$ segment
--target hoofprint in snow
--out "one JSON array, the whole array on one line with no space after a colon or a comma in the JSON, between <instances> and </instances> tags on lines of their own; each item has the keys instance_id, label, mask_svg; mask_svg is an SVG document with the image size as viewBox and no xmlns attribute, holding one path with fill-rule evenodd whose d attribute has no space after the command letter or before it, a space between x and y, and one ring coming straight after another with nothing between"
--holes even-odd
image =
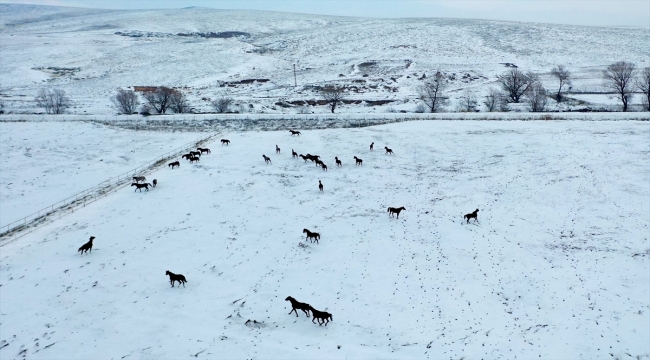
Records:
<instances>
[{"instance_id":1,"label":"hoofprint in snow","mask_svg":"<svg viewBox=\"0 0 650 360\"><path fill-rule=\"evenodd\" d=\"M551 101L551 110L584 109L617 109L621 106L603 86L602 72L609 64L622 60L636 63L640 68L648 66L650 35L647 29L580 26L467 19L422 18L406 19L357 18L258 11L196 8L165 10L107 10L10 4L0 4L0 48L3 55L0 70L0 95L6 106L5 112L22 113L44 112L33 104L40 87L65 89L73 101L69 113L112 115L116 113L109 99L119 89L152 86L167 86L181 89L188 97L195 112L213 112L210 101L227 95L235 99L234 111L265 113L328 112L327 105L303 106L305 101L322 100L315 87L336 83L346 86L351 103L341 105L339 112L356 113L399 111L413 112L418 104L416 88L440 70L449 83L450 111L454 110L465 90L473 91L479 99L496 85L497 76L517 65L524 72L536 72L547 89L553 93L559 83L549 74L553 67L563 63L572 73L571 100L558 105ZM640 104L641 96L635 95L631 103Z\"/></svg>"},{"instance_id":2,"label":"hoofprint in snow","mask_svg":"<svg viewBox=\"0 0 650 360\"><path fill-rule=\"evenodd\" d=\"M293 138L288 131L229 133L230 146L211 143L212 153L191 165L184 161L179 169L163 169L152 175L162 182L156 189L140 193L126 188L45 226L2 248L0 277L2 324L0 355L8 357L85 359L92 358L388 358L649 358L650 245L648 238L650 129L648 122L457 122L417 122L368 128L307 131ZM327 327L314 324L302 312L290 314L289 296L334 315ZM291 157L291 150L319 155L330 168L326 173L310 162ZM186 287L170 287L166 270L186 276ZM322 234L319 245L304 240L303 227ZM77 248L96 235L91 255L78 255ZM462 216L479 207L478 222L466 223ZM398 219L388 216L387 207L406 207ZM17 159L2 168L15 169L22 165ZM353 155L363 159L363 166L354 166ZM334 156L342 160L343 168L334 167ZM384 145L394 150L395 155L385 155ZM324 193L318 192L318 180L324 184ZM272 164L265 164L262 155L270 156Z\"/></svg>"}]
</instances>

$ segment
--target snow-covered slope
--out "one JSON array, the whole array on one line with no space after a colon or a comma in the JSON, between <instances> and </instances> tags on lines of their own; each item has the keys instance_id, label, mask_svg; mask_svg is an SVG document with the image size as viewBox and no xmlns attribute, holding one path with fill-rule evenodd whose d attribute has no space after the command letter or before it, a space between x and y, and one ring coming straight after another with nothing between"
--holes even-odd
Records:
<instances>
[{"instance_id":1,"label":"snow-covered slope","mask_svg":"<svg viewBox=\"0 0 650 360\"><path fill-rule=\"evenodd\" d=\"M253 112L296 112L296 108L274 105L319 98L311 87L336 82L348 86L352 100L393 100L383 107L365 103L344 105L340 112L382 112L389 108L412 111L415 107L415 90L424 74L430 77L438 68L449 78L451 99L457 99L465 87L474 90L479 96L492 87L497 76L507 69L505 63L516 63L522 70L539 72L544 83L552 90L556 84L548 73L556 64L565 64L574 74L573 91L602 92L601 70L607 65L620 59L635 62L641 67L648 66L650 34L646 29L592 27L461 19L374 19L252 11L197 8L164 10L115 11L0 4L2 66L0 70L0 81L8 111L34 112L32 101L38 89L44 86L64 88L75 102L74 113L114 114L108 98L116 89L137 86L171 86L183 89L189 96L196 111L210 111L209 100L219 96L234 96L240 105L253 105ZM590 103L603 104L608 99L602 95ZM294 87L293 64L296 64L298 87ZM310 107L310 111L323 112L325 107Z\"/></svg>"},{"instance_id":2,"label":"snow-covered slope","mask_svg":"<svg viewBox=\"0 0 650 360\"><path fill-rule=\"evenodd\" d=\"M297 138L286 132L251 132L226 134L231 146L209 145L213 152L194 165L183 162L179 169L165 169L153 174L161 183L155 190L136 194L128 187L2 247L0 258L0 358L73 359L196 358L407 358L584 358L650 358L650 245L648 237L650 203L649 122L498 122L452 121L406 123L361 129L305 131ZM333 314L333 322L321 328L303 315L289 315L288 295ZM290 150L320 155L329 167L327 172L290 155ZM165 270L186 275L186 287L170 288ZM80 256L75 251L91 236L97 236L92 254ZM322 234L319 244L304 242L303 227ZM462 215L479 207L478 222L464 225ZM406 206L399 219L389 218L386 207ZM334 155L343 160L343 168L334 167ZM353 155L363 159L363 166L354 166ZM383 146L393 148L395 155L384 155ZM264 164L261 154L271 156L272 164ZM318 192L318 179L326 186L323 194ZM375 141L375 152L367 149ZM275 155L275 144L283 151Z\"/></svg>"}]
</instances>

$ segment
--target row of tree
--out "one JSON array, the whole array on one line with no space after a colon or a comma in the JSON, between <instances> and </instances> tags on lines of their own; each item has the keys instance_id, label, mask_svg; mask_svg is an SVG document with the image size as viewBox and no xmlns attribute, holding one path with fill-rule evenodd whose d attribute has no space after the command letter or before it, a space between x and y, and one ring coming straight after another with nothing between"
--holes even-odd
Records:
<instances>
[{"instance_id":1,"label":"row of tree","mask_svg":"<svg viewBox=\"0 0 650 360\"><path fill-rule=\"evenodd\" d=\"M551 69L551 75L558 80L558 91L551 94L539 80L539 75L532 72L525 73L517 68L513 68L498 76L497 81L500 89L491 88L482 101L487 111L508 111L510 103L526 103L532 112L544 111L550 98L562 103L564 97L563 92L571 83L571 73L563 64ZM170 111L174 113L187 113L192 111L186 96L179 90L166 87L158 87L151 91L143 92L144 105L142 104L138 93L132 90L120 90L110 99L116 110L122 114L132 114L137 112L139 107L141 114L164 114ZM629 102L635 89L642 93L644 110L650 111L650 66L638 72L635 63L620 61L607 66L602 75L605 87L615 93L622 103L623 112L629 109ZM416 112L440 112L448 105L449 99L445 92L449 83L442 72L438 71L432 78L417 88L417 94L422 102ZM48 114L62 114L72 103L63 89L41 89L35 99L37 106L44 108ZM317 89L333 113L346 96L346 87L338 85L330 85ZM471 90L465 90L457 104L457 111L475 111L479 101ZM210 103L217 113L228 113L233 103L233 98L220 97Z\"/></svg>"}]
</instances>

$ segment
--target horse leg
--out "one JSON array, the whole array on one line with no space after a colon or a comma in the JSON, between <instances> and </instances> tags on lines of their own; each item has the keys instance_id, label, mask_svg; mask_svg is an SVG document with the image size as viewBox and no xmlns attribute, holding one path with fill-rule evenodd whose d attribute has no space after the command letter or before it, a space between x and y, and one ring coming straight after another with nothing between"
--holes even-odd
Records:
<instances>
[{"instance_id":1,"label":"horse leg","mask_svg":"<svg viewBox=\"0 0 650 360\"><path fill-rule=\"evenodd\" d=\"M310 317L309 312L307 310L303 309L301 310L307 315L305 316Z\"/></svg>"}]
</instances>

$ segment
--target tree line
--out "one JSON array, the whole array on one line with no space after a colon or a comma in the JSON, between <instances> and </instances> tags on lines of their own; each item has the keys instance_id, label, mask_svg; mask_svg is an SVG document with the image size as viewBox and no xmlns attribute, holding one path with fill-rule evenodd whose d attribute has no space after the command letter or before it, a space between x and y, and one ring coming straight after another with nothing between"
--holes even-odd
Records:
<instances>
[{"instance_id":1,"label":"tree line","mask_svg":"<svg viewBox=\"0 0 650 360\"><path fill-rule=\"evenodd\" d=\"M496 82L499 88L491 88L481 101L487 111L509 111L511 104L525 103L533 113L546 110L550 98L559 103L565 100L565 90L571 86L572 73L562 64L551 69L550 74L557 82L556 88L551 92L540 82L538 73L524 72L515 67L498 76ZM189 113L193 111L186 96L181 90L161 86L142 93L142 100L135 90L119 90L110 99L115 110L121 114L134 114L139 112L144 115L174 113ZM630 101L635 90L642 94L642 106L645 111L650 111L650 66L639 71L633 62L619 61L608 66L602 73L603 86L612 92L621 103L623 111L628 111ZM447 90L449 82L442 72L438 72L415 89L421 103L416 107L415 112L437 112L446 111L449 104ZM63 89L40 89L35 99L36 106L42 108L49 114L62 114L72 105L71 100ZM341 85L329 85L316 89L333 114L346 97L346 87ZM479 100L471 90L466 89L462 94L456 108L457 111L476 111ZM222 96L209 102L216 113L230 113L234 101L231 97ZM0 102L0 113L4 111L4 104Z\"/></svg>"}]
</instances>

